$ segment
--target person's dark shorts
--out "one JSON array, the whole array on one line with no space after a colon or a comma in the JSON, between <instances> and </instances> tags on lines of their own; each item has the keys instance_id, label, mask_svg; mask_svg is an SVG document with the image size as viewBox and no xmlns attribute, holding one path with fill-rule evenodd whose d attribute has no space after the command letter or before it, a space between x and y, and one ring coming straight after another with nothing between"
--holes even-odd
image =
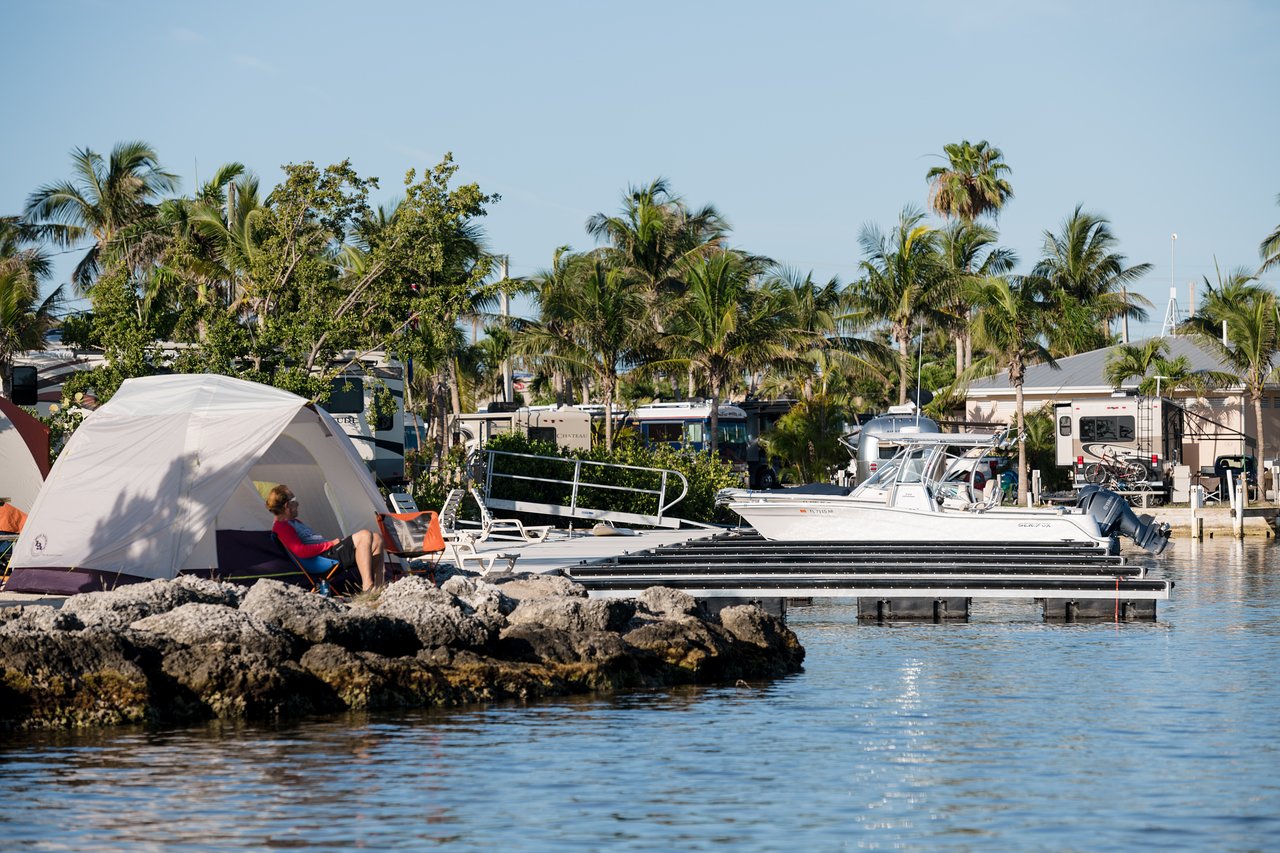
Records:
<instances>
[{"instance_id":1,"label":"person's dark shorts","mask_svg":"<svg viewBox=\"0 0 1280 853\"><path fill-rule=\"evenodd\" d=\"M325 551L321 555L338 561L344 570L357 570L356 554L352 536L347 536L338 543Z\"/></svg>"}]
</instances>

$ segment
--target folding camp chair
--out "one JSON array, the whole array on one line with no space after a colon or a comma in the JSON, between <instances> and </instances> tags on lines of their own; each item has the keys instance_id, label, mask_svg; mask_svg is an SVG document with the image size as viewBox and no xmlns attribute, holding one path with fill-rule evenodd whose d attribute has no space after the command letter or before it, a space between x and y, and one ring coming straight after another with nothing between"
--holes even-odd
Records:
<instances>
[{"instance_id":1,"label":"folding camp chair","mask_svg":"<svg viewBox=\"0 0 1280 853\"><path fill-rule=\"evenodd\" d=\"M472 534L467 532L458 534L448 542L455 563L459 569L466 569L469 563L477 564L476 570L483 576L495 571L495 565L501 560L505 564L500 571L509 572L513 570L519 555L515 554L496 552L480 553L476 547L477 538Z\"/></svg>"},{"instance_id":2,"label":"folding camp chair","mask_svg":"<svg viewBox=\"0 0 1280 853\"><path fill-rule=\"evenodd\" d=\"M386 553L396 557L403 570L411 574L423 571L434 584L436 580L435 571L438 562L445 549L445 541L437 513L430 511L416 511L414 512L376 513L377 524L382 535Z\"/></svg>"},{"instance_id":3,"label":"folding camp chair","mask_svg":"<svg viewBox=\"0 0 1280 853\"><path fill-rule=\"evenodd\" d=\"M309 582L313 591L318 589L318 579L328 584L338 572L341 564L336 560L321 556L306 558L299 558L279 541L274 531L271 537L288 559Z\"/></svg>"},{"instance_id":4,"label":"folding camp chair","mask_svg":"<svg viewBox=\"0 0 1280 853\"><path fill-rule=\"evenodd\" d=\"M484 541L490 538L536 543L544 540L552 528L552 525L538 526L526 526L518 519L500 519L493 517L477 489L473 486L470 491L479 508L481 519L481 534L477 541Z\"/></svg>"}]
</instances>

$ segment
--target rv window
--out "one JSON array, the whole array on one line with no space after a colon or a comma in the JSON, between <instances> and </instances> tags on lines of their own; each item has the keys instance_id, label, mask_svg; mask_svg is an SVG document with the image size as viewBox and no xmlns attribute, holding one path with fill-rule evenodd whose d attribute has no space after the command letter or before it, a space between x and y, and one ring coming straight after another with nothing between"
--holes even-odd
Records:
<instances>
[{"instance_id":1,"label":"rv window","mask_svg":"<svg viewBox=\"0 0 1280 853\"><path fill-rule=\"evenodd\" d=\"M1067 415L1059 418L1059 435L1064 436L1071 436L1071 417Z\"/></svg>"},{"instance_id":2,"label":"rv window","mask_svg":"<svg viewBox=\"0 0 1280 853\"><path fill-rule=\"evenodd\" d=\"M555 427L536 427L530 426L527 432L528 438L532 441L538 441L547 442L553 444L557 444L557 435Z\"/></svg>"},{"instance_id":3,"label":"rv window","mask_svg":"<svg viewBox=\"0 0 1280 853\"><path fill-rule=\"evenodd\" d=\"M684 439L682 425L678 423L651 423L646 426L646 434L648 442L679 442Z\"/></svg>"},{"instance_id":4,"label":"rv window","mask_svg":"<svg viewBox=\"0 0 1280 853\"><path fill-rule=\"evenodd\" d=\"M330 414L356 414L364 412L364 396L363 379L356 377L340 377L332 380L331 391L329 401L325 408Z\"/></svg>"},{"instance_id":5,"label":"rv window","mask_svg":"<svg viewBox=\"0 0 1280 853\"><path fill-rule=\"evenodd\" d=\"M1133 441L1135 433L1135 419L1131 416L1108 416L1106 417L1081 417L1080 422L1080 441Z\"/></svg>"},{"instance_id":6,"label":"rv window","mask_svg":"<svg viewBox=\"0 0 1280 853\"><path fill-rule=\"evenodd\" d=\"M718 426L718 442L726 444L741 444L745 445L748 441L746 424L743 422L731 422L727 423L721 422Z\"/></svg>"},{"instance_id":7,"label":"rv window","mask_svg":"<svg viewBox=\"0 0 1280 853\"><path fill-rule=\"evenodd\" d=\"M700 443L704 441L704 427L702 423L687 423L684 429L684 439L688 444Z\"/></svg>"}]
</instances>

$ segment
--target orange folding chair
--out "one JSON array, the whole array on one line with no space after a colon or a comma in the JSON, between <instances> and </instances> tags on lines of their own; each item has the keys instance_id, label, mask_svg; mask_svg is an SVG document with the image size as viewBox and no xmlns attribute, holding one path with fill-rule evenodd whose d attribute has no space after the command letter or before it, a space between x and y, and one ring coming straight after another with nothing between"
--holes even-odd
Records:
<instances>
[{"instance_id":1,"label":"orange folding chair","mask_svg":"<svg viewBox=\"0 0 1280 853\"><path fill-rule=\"evenodd\" d=\"M445 549L445 544L438 516L434 511L419 511L399 513L376 513L377 523L383 538L385 552L397 558L404 572L411 573L425 573L434 585L436 567Z\"/></svg>"}]
</instances>

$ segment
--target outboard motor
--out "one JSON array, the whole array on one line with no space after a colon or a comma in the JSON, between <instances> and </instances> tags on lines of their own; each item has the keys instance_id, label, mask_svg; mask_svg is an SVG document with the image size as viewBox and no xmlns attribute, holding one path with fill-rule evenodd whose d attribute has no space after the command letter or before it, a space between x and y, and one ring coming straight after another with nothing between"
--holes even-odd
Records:
<instances>
[{"instance_id":1,"label":"outboard motor","mask_svg":"<svg viewBox=\"0 0 1280 853\"><path fill-rule=\"evenodd\" d=\"M1138 546L1151 553L1158 554L1167 546L1171 532L1168 523L1156 523L1151 515L1136 515L1122 496L1096 485L1087 485L1081 489L1076 505L1087 511L1097 522L1103 536L1123 534L1131 538Z\"/></svg>"}]
</instances>

